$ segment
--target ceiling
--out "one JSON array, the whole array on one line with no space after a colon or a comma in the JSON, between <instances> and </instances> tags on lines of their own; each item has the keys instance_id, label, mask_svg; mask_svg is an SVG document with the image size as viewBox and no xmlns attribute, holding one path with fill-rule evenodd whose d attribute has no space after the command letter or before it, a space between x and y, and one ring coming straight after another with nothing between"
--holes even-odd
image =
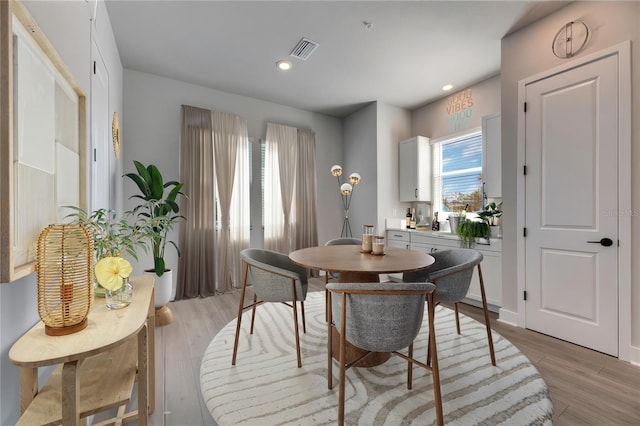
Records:
<instances>
[{"instance_id":1,"label":"ceiling","mask_svg":"<svg viewBox=\"0 0 640 426\"><path fill-rule=\"evenodd\" d=\"M564 6L570 2L536 1L263 1L107 0L107 9L124 67L211 88L343 118L373 100L412 109L446 95L441 86L449 83L454 85L453 92L497 74L500 67L500 41L502 37ZM290 57L291 50L303 36L320 44L305 61ZM294 66L287 72L278 71L275 64L279 60L290 60Z\"/></svg>"}]
</instances>

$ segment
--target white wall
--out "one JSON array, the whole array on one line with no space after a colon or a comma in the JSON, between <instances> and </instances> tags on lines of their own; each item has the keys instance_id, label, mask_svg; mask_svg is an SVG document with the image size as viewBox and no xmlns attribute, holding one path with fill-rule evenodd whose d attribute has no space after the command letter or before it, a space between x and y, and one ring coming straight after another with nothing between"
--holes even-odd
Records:
<instances>
[{"instance_id":1,"label":"white wall","mask_svg":"<svg viewBox=\"0 0 640 426\"><path fill-rule=\"evenodd\" d=\"M256 99L224 92L132 70L124 70L124 100L126 119L124 126L123 151L125 173L134 171L133 160L138 160L146 164L152 163L158 166L166 180L179 180L180 108L182 104L237 114L247 119L249 136L258 139L265 139L267 121L314 130L316 138L318 201L318 236L321 243L335 235L335 222L340 213L335 197L334 179L329 172L331 165L342 162L342 123L340 119ZM136 205L127 198L135 192L133 183L126 179L124 183L125 210ZM143 253L133 271L138 273L152 265L151 258ZM167 249L167 265L173 269L177 269L177 257L174 250ZM176 229L172 240L178 241ZM178 275L174 273L174 285Z\"/></svg>"},{"instance_id":2,"label":"white wall","mask_svg":"<svg viewBox=\"0 0 640 426\"><path fill-rule=\"evenodd\" d=\"M569 21L579 19L585 22L593 33L586 49L575 57L588 55L627 40L632 40L632 117L637 118L637 109L640 104L640 2L576 2L569 5L550 16L504 38L502 44L502 189L505 214L503 218L503 308L517 313L516 271L517 257L523 255L517 251L517 240L519 232L516 228L516 217L507 213L515 210L518 201L517 180L521 165L517 164L517 143L518 81L565 63L551 52L551 41L560 27ZM640 263L633 262L631 274L631 342L636 348L640 346ZM640 212L640 174L637 167L632 167L631 185L632 189L631 202L633 212ZM631 259L637 259L640 252L640 217L636 214L631 217L632 232ZM640 165L640 121L634 118L632 126L632 165ZM636 362L640 362L640 354L636 353Z\"/></svg>"},{"instance_id":3,"label":"white wall","mask_svg":"<svg viewBox=\"0 0 640 426\"><path fill-rule=\"evenodd\" d=\"M19 369L8 360L8 352L15 341L39 320L36 302L36 275L32 274L14 282L0 284L0 346L1 356L0 371L1 381L0 394L0 424L5 425L15 424L19 416ZM91 59L90 53L91 37L90 6L82 1L69 1L43 2L27 1L25 5L68 67L75 79L85 92L89 102ZM110 111L117 109L120 115L122 108L122 68L104 5L102 1L98 5L98 17L104 19L96 35L96 39L103 52L111 81L110 98ZM50 371L42 368L44 376ZM87 124L90 111L87 106Z\"/></svg>"},{"instance_id":4,"label":"white wall","mask_svg":"<svg viewBox=\"0 0 640 426\"><path fill-rule=\"evenodd\" d=\"M501 100L500 96L501 90L501 80L500 75L498 75L466 88L457 90L445 97L425 105L412 111L411 126L412 136L425 136L431 139L437 139L455 134L470 129L481 126L482 122L482 117L488 115L501 111ZM470 118L466 127L457 130L453 130L448 126L449 114L447 108L449 105L449 98L467 90L471 89L473 104Z\"/></svg>"},{"instance_id":5,"label":"white wall","mask_svg":"<svg viewBox=\"0 0 640 426\"><path fill-rule=\"evenodd\" d=\"M375 224L375 234L384 235L386 217L404 216L405 203L398 202L398 142L410 137L411 117L410 111L377 101L373 102L343 119L344 162L343 167L343 182L348 181L348 175L356 171L362 176L362 181L356 188L350 205L349 218L354 238L361 238L363 224ZM342 215L336 224L334 237L338 237L342 226ZM337 181L335 185L336 204L340 205Z\"/></svg>"},{"instance_id":6,"label":"white wall","mask_svg":"<svg viewBox=\"0 0 640 426\"><path fill-rule=\"evenodd\" d=\"M384 235L385 223L385 218L394 218L404 217L406 209L410 204L399 202L399 172L398 143L412 136L411 131L411 114L408 110L380 102L377 102L377 202L377 231L378 235Z\"/></svg>"},{"instance_id":7,"label":"white wall","mask_svg":"<svg viewBox=\"0 0 640 426\"><path fill-rule=\"evenodd\" d=\"M348 182L348 176L354 172L361 174L362 182L356 186L353 194L349 211L349 220L352 232L354 238L361 238L363 224L376 224L376 209L377 197L376 192L378 171L376 155L377 139L376 129L377 109L377 103L373 102L343 119L343 153L344 163L341 164L343 168L342 182ZM332 233L328 239L339 237L342 227L343 215L342 212L333 226ZM335 199L330 206L334 205L342 210L337 183L333 177L332 187Z\"/></svg>"}]
</instances>

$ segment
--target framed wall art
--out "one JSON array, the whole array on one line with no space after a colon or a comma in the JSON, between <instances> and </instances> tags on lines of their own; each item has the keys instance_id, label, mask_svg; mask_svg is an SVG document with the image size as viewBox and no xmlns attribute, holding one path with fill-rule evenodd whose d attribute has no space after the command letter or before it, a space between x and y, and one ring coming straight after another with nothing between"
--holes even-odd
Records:
<instances>
[{"instance_id":1,"label":"framed wall art","mask_svg":"<svg viewBox=\"0 0 640 426\"><path fill-rule=\"evenodd\" d=\"M36 245L39 234L49 224L62 222L66 214L62 206L71 205L86 207L84 178L85 174L86 98L83 92L60 57L25 7L18 0L0 2L0 206L0 283L11 282L35 271Z\"/></svg>"}]
</instances>

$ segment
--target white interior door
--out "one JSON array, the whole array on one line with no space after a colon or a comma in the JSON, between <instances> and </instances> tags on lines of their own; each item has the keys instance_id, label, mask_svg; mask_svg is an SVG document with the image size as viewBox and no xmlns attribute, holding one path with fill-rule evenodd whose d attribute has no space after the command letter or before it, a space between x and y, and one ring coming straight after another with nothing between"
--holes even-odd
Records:
<instances>
[{"instance_id":1,"label":"white interior door","mask_svg":"<svg viewBox=\"0 0 640 426\"><path fill-rule=\"evenodd\" d=\"M618 57L614 54L526 85L526 154L527 173L525 177L526 227L526 327L612 355L618 356L618 217L616 213L618 204ZM613 243L607 246L607 238Z\"/></svg>"},{"instance_id":2,"label":"white interior door","mask_svg":"<svg viewBox=\"0 0 640 426\"><path fill-rule=\"evenodd\" d=\"M110 177L111 125L109 113L109 80L106 67L94 40L92 47L93 66L91 80L91 210L96 210L102 208L108 209L110 205Z\"/></svg>"}]
</instances>

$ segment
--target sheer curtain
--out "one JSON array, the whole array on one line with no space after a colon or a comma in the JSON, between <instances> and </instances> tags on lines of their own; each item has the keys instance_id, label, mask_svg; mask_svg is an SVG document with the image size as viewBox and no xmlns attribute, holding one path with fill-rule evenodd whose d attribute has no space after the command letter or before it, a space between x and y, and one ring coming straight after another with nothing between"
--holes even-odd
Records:
<instances>
[{"instance_id":1,"label":"sheer curtain","mask_svg":"<svg viewBox=\"0 0 640 426\"><path fill-rule=\"evenodd\" d=\"M296 211L296 222L298 225L296 229L296 242L295 249L318 246L317 218L317 207L316 158L315 133L306 129L298 129L298 163L299 167L298 180L296 187L296 198L301 201L296 203L299 208Z\"/></svg>"},{"instance_id":2,"label":"sheer curtain","mask_svg":"<svg viewBox=\"0 0 640 426\"><path fill-rule=\"evenodd\" d=\"M181 116L182 121L180 159L180 177L184 184L183 192L189 196L183 198L180 213L187 219L180 222L179 243L181 254L178 260L176 299L209 296L215 294L215 268L213 260L215 256L215 213L213 175L213 153L211 111L182 105Z\"/></svg>"},{"instance_id":3,"label":"sheer curtain","mask_svg":"<svg viewBox=\"0 0 640 426\"><path fill-rule=\"evenodd\" d=\"M292 230L295 226L295 222L292 223L292 218L295 218L294 201L294 194L298 149L296 128L278 124L268 123L266 138L265 171L265 248L285 253L290 253L292 245Z\"/></svg>"},{"instance_id":4,"label":"sheer curtain","mask_svg":"<svg viewBox=\"0 0 640 426\"><path fill-rule=\"evenodd\" d=\"M189 196L183 201L181 213L187 218L180 224L180 253L176 299L211 296L217 292L224 292L241 283L241 270L240 251L249 246L249 197L248 138L246 120L233 114L223 113L182 105L182 118L180 172L181 180L185 185L183 191Z\"/></svg>"},{"instance_id":5,"label":"sheer curtain","mask_svg":"<svg viewBox=\"0 0 640 426\"><path fill-rule=\"evenodd\" d=\"M284 253L288 253L296 249L317 244L316 193L315 136L311 131L298 129L280 124L268 123L265 151L265 182L264 199L265 217L264 230L265 248Z\"/></svg>"},{"instance_id":6,"label":"sheer curtain","mask_svg":"<svg viewBox=\"0 0 640 426\"><path fill-rule=\"evenodd\" d=\"M241 283L241 270L240 251L249 246L249 229L250 217L249 194L249 143L246 119L232 114L217 112L212 112L212 120L216 186L218 196L220 217L217 245L217 290L223 292L228 291L232 286L239 287Z\"/></svg>"}]
</instances>

